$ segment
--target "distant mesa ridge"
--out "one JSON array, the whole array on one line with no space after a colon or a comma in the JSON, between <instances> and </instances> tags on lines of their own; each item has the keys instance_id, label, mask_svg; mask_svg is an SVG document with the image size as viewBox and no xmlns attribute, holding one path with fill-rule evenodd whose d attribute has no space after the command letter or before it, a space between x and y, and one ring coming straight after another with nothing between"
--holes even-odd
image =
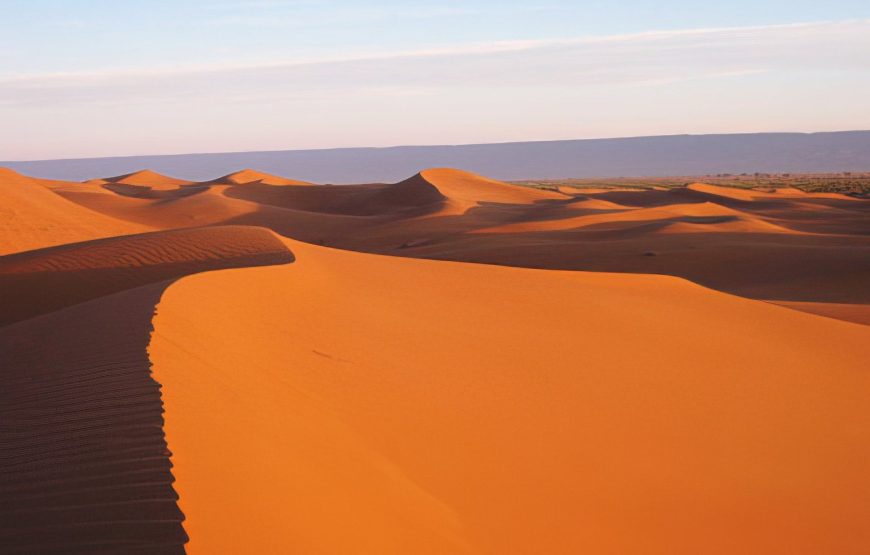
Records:
<instances>
[{"instance_id":1,"label":"distant mesa ridge","mask_svg":"<svg viewBox=\"0 0 870 555\"><path fill-rule=\"evenodd\" d=\"M799 173L824 173L848 171L870 171L870 130L817 133L776 133L660 136L625 138L430 146L414 146L166 155L4 162L0 164L36 177L83 181L106 175L118 175L117 182L136 185L144 176L151 186L156 181L138 169L144 168L192 181L206 181L222 174L227 185L260 181L266 184L393 182L400 180L424 167L460 167L498 179L507 180L585 177L701 175L724 173L784 172ZM292 175L304 181L288 183L270 174ZM266 174L249 170L234 172L239 168L257 167Z\"/></svg>"}]
</instances>

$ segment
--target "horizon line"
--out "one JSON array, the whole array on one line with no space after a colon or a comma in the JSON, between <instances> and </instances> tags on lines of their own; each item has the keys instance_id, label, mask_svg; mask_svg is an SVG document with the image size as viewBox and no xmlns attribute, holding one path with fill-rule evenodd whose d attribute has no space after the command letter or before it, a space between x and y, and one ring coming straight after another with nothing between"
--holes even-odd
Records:
<instances>
[{"instance_id":1,"label":"horizon line","mask_svg":"<svg viewBox=\"0 0 870 555\"><path fill-rule=\"evenodd\" d=\"M848 133L870 133L870 129L844 129L831 131L759 131L716 133L676 133L656 135L639 135L561 139L539 139L507 141L461 143L417 144L402 144L379 146L318 147L312 148L281 148L261 150L244 150L143 154L132 154L29 159L1 159L0 164L11 163L24 163L131 158L199 156L293 152L335 151L342 150L381 150L411 148L443 148L500 145L538 143L575 142L590 141L625 140L656 138L725 136L756 135L806 135Z\"/></svg>"}]
</instances>

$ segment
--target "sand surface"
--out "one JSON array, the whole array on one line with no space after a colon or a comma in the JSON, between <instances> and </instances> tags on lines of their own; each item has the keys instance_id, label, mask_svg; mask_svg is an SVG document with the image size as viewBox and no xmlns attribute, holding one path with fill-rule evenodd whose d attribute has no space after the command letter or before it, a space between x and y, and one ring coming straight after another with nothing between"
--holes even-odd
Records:
<instances>
[{"instance_id":1,"label":"sand surface","mask_svg":"<svg viewBox=\"0 0 870 555\"><path fill-rule=\"evenodd\" d=\"M168 289L159 303L149 350L156 380L164 385L168 437L191 552L458 553L855 553L870 544L867 459L870 454L870 411L866 404L870 331L867 327L825 319L717 293L676 278L542 271L377 257L290 243L297 261L289 266L216 272L183 279Z\"/></svg>"},{"instance_id":2,"label":"sand surface","mask_svg":"<svg viewBox=\"0 0 870 555\"><path fill-rule=\"evenodd\" d=\"M841 195L743 190L702 184L646 190L540 190L514 186L458 170L433 168L394 184L316 185L247 169L198 184L146 171L80 183L39 180L0 170L0 396L0 545L10 552L492 554L584 553L645 554L857 554L869 551L870 356L870 201Z\"/></svg>"}]
</instances>

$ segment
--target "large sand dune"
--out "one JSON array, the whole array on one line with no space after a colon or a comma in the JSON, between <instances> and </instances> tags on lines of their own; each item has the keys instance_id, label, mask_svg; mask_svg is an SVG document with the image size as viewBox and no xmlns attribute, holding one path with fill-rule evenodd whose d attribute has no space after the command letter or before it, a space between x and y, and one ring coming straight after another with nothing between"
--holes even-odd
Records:
<instances>
[{"instance_id":1,"label":"large sand dune","mask_svg":"<svg viewBox=\"0 0 870 555\"><path fill-rule=\"evenodd\" d=\"M61 198L37 180L0 167L0 255L40 248L65 243L146 231L152 229L145 225L124 221L94 212Z\"/></svg>"},{"instance_id":2,"label":"large sand dune","mask_svg":"<svg viewBox=\"0 0 870 555\"><path fill-rule=\"evenodd\" d=\"M81 302L143 285L207 270L292 261L292 256L274 235L266 229L241 226L222 226L168 231L112 238L31 251L0 258L0 288L4 293L0 318L0 325L21 320Z\"/></svg>"},{"instance_id":3,"label":"large sand dune","mask_svg":"<svg viewBox=\"0 0 870 555\"><path fill-rule=\"evenodd\" d=\"M443 167L427 170L395 183L327 186L246 170L194 183L145 171L81 183L39 180L2 170L0 182L0 553L389 553L856 554L870 551L870 484L865 462L870 456L870 382L870 200L793 190L757 191L698 184L666 190L534 190Z\"/></svg>"},{"instance_id":4,"label":"large sand dune","mask_svg":"<svg viewBox=\"0 0 870 555\"><path fill-rule=\"evenodd\" d=\"M291 266L210 273L181 280L166 291L159 304L149 353L166 402L166 431L192 552L412 553L857 553L870 544L868 532L870 481L864 462L870 454L870 411L866 404L869 329L717 293L675 278L539 271L377 257L292 243L298 261Z\"/></svg>"}]
</instances>

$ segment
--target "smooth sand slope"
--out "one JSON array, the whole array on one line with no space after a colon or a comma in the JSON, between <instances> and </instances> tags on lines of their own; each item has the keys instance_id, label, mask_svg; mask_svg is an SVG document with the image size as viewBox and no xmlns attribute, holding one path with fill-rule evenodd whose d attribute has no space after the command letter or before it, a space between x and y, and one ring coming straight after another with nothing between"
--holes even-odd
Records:
<instances>
[{"instance_id":1,"label":"smooth sand slope","mask_svg":"<svg viewBox=\"0 0 870 555\"><path fill-rule=\"evenodd\" d=\"M51 191L38 180L23 176L5 168L0 168L0 255L18 252L71 242L148 231L150 227L113 218L89 210L66 200Z\"/></svg>"},{"instance_id":2,"label":"smooth sand slope","mask_svg":"<svg viewBox=\"0 0 870 555\"><path fill-rule=\"evenodd\" d=\"M718 293L675 278L543 271L391 258L338 251L290 241L297 262L287 266L213 272L185 278L166 289L158 306L149 351L157 381L163 384L167 435L191 553L287 552L310 553L659 553L858 554L870 547L870 481L865 462L870 454L870 410L867 405L870 329Z\"/></svg>"}]
</instances>

